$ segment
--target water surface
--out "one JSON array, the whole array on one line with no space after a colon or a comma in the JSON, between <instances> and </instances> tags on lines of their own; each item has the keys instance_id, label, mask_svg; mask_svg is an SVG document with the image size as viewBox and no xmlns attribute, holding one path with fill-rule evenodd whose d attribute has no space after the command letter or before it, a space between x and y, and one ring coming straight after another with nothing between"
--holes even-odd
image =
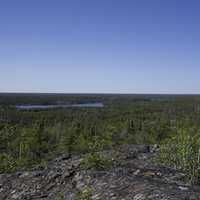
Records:
<instances>
[{"instance_id":1,"label":"water surface","mask_svg":"<svg viewBox=\"0 0 200 200\"><path fill-rule=\"evenodd\" d=\"M100 108L104 107L104 104L100 102L100 103L98 102L96 103L86 103L74 104L58 105L16 105L16 108L19 110L41 110L46 109L63 108L77 107L82 108Z\"/></svg>"}]
</instances>

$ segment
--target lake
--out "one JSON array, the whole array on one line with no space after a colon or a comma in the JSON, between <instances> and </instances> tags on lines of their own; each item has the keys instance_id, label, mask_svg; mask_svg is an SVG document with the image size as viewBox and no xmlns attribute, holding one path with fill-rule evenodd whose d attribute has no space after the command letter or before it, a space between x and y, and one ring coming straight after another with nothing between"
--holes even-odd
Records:
<instances>
[{"instance_id":1,"label":"lake","mask_svg":"<svg viewBox=\"0 0 200 200\"><path fill-rule=\"evenodd\" d=\"M16 108L19 110L43 110L47 109L64 108L74 108L72 107L79 108L100 108L104 107L104 104L100 102L95 102L97 103L85 103L75 104L59 105L16 105Z\"/></svg>"}]
</instances>

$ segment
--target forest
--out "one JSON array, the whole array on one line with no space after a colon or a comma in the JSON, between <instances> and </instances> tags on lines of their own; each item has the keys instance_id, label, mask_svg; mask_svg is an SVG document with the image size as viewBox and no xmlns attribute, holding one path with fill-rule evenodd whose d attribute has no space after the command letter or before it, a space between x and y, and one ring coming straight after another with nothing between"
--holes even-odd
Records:
<instances>
[{"instance_id":1,"label":"forest","mask_svg":"<svg viewBox=\"0 0 200 200\"><path fill-rule=\"evenodd\" d=\"M137 144L158 145L160 149L160 153L157 159L161 164L168 165L184 170L188 174L188 179L192 182L198 182L200 178L200 96L194 95L135 95L93 94L0 94L0 173L9 173L18 170L41 168L58 155L67 154L91 153L105 149L117 148L120 144ZM72 107L40 110L41 109L29 110L18 110L15 105L42 105L84 103L90 103L92 102L102 102L105 107L97 108L89 108L85 107L77 108Z\"/></svg>"}]
</instances>

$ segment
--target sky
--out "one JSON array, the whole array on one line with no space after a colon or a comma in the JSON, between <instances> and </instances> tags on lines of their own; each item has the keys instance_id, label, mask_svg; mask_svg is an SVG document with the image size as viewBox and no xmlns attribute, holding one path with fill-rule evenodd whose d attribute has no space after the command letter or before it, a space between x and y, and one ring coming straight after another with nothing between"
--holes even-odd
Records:
<instances>
[{"instance_id":1,"label":"sky","mask_svg":"<svg viewBox=\"0 0 200 200\"><path fill-rule=\"evenodd\" d=\"M194 0L72 0L0 0L0 92L12 92L89 93L175 93L200 94L200 0Z\"/></svg>"}]
</instances>

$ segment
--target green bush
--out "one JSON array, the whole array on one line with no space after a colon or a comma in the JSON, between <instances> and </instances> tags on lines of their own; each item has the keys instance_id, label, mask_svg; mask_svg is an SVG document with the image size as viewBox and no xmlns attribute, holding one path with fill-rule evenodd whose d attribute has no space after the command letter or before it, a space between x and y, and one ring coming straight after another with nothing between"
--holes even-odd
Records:
<instances>
[{"instance_id":1,"label":"green bush","mask_svg":"<svg viewBox=\"0 0 200 200\"><path fill-rule=\"evenodd\" d=\"M166 140L164 144L162 145L161 146L159 155L158 160L164 164L173 166L174 168L183 170L186 174L189 181L192 183L200 182L200 136L199 131L197 131L190 129L186 129L188 130L180 130L170 138Z\"/></svg>"},{"instance_id":2,"label":"green bush","mask_svg":"<svg viewBox=\"0 0 200 200\"><path fill-rule=\"evenodd\" d=\"M81 164L81 166L85 169L93 169L100 170L108 168L111 166L112 166L112 159L109 158L105 156L101 155L98 153L91 153L85 157Z\"/></svg>"},{"instance_id":3,"label":"green bush","mask_svg":"<svg viewBox=\"0 0 200 200\"><path fill-rule=\"evenodd\" d=\"M81 192L76 196L75 200L91 200L92 195L92 191L91 188L87 188Z\"/></svg>"},{"instance_id":4,"label":"green bush","mask_svg":"<svg viewBox=\"0 0 200 200\"><path fill-rule=\"evenodd\" d=\"M65 195L61 192L57 194L57 196L56 200L64 200L65 199Z\"/></svg>"},{"instance_id":5,"label":"green bush","mask_svg":"<svg viewBox=\"0 0 200 200\"><path fill-rule=\"evenodd\" d=\"M16 162L14 158L5 153L1 153L3 154L0 154L0 173L11 172L13 172L16 168Z\"/></svg>"}]
</instances>

